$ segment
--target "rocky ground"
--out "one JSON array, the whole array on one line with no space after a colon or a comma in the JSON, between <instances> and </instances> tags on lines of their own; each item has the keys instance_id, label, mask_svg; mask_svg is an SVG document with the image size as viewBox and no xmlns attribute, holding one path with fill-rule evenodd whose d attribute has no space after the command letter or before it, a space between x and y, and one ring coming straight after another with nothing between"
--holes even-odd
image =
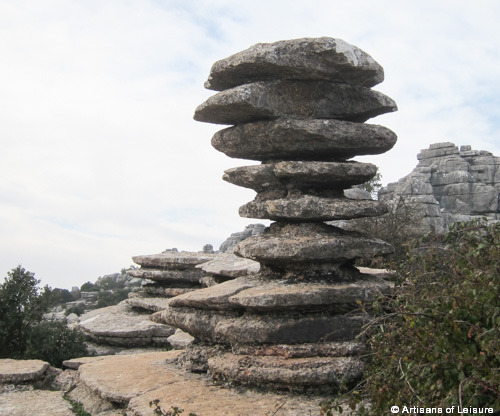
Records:
<instances>
[{"instance_id":1,"label":"rocky ground","mask_svg":"<svg viewBox=\"0 0 500 416\"><path fill-rule=\"evenodd\" d=\"M45 361L0 359L0 416L73 416L70 401L81 403L86 411L94 416L154 416L154 407L149 404L156 399L165 412L177 407L187 415L192 414L199 416L264 416L268 415L285 416L320 415L320 402L326 398L265 393L255 390L235 389L223 384L216 384L205 375L190 373L178 368L176 362L182 351L161 351L124 355L93 357L70 360L64 363L64 370L51 368Z\"/></svg>"}]
</instances>

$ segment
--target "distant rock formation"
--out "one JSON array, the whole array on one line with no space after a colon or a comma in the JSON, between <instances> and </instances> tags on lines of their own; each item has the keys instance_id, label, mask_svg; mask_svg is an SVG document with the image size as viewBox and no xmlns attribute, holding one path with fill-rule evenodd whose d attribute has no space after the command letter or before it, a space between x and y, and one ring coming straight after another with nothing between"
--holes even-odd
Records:
<instances>
[{"instance_id":1,"label":"distant rock formation","mask_svg":"<svg viewBox=\"0 0 500 416\"><path fill-rule=\"evenodd\" d=\"M450 142L432 144L428 149L421 150L417 157L419 162L412 172L398 181L390 184L379 191L379 200L387 204L393 212L409 211L414 220L408 225L413 227L415 232L421 234L428 232L444 233L450 224L459 221L464 221L484 216L490 220L500 220L500 157L494 156L491 152L472 150L470 146L463 146L459 148Z\"/></svg>"},{"instance_id":2,"label":"distant rock formation","mask_svg":"<svg viewBox=\"0 0 500 416\"><path fill-rule=\"evenodd\" d=\"M233 233L220 245L219 251L222 253L233 253L233 249L237 244L245 239L259 234L263 232L265 228L265 225L256 223L258 224L251 224L246 226L244 230L239 232Z\"/></svg>"}]
</instances>

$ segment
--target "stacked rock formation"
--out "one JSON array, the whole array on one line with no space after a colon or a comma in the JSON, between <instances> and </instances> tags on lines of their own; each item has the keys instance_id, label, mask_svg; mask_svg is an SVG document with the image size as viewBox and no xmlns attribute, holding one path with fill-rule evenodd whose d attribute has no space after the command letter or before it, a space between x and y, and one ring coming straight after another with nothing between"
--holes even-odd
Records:
<instances>
[{"instance_id":1,"label":"stacked rock formation","mask_svg":"<svg viewBox=\"0 0 500 416\"><path fill-rule=\"evenodd\" d=\"M153 298L166 300L166 299L201 288L200 280L204 275L203 271L195 267L200 264L214 259L214 252L192 252L182 251L180 252L176 249L170 249L158 254L137 256L132 257L133 261L141 266L141 268L128 271L129 275L143 279L143 291L142 296L138 297L144 299Z\"/></svg>"},{"instance_id":2,"label":"stacked rock formation","mask_svg":"<svg viewBox=\"0 0 500 416\"><path fill-rule=\"evenodd\" d=\"M383 126L363 124L368 118L397 109L390 98L370 88L383 80L383 69L367 53L341 40L328 38L306 39L259 44L214 64L205 87L221 91L198 107L195 113L196 121L235 125L217 132L212 140L213 147L232 157L258 160L263 164L229 169L224 174L225 181L256 190L256 199L240 208L240 216L274 220L264 233L244 240L235 249L236 255L261 262L261 271L257 275L237 278L231 281L176 297L170 301L167 309L154 315L154 320L181 328L195 337L199 343L196 358L207 359L206 366L214 377L244 384L293 389L322 388L335 391L342 379L349 383L360 376L364 366L358 356L363 345L353 340L369 317L359 311L359 303L388 288L388 284L378 277L360 273L353 265L355 260L393 252L388 243L326 225L324 221L383 215L386 209L375 201L353 200L344 197L343 190L367 181L377 173L373 164L348 161L352 156L383 153L395 145L396 135Z\"/></svg>"},{"instance_id":3,"label":"stacked rock formation","mask_svg":"<svg viewBox=\"0 0 500 416\"><path fill-rule=\"evenodd\" d=\"M460 150L455 144L448 142L432 144L428 149L422 150L417 156L419 163L410 174L380 190L378 199L385 203L396 213L403 213L406 209L411 217L408 226L413 228L414 234L423 234L429 232L444 233L452 222L465 221L484 216L490 220L500 220L500 157L493 156L491 152L472 150L470 146L461 146Z\"/></svg>"}]
</instances>

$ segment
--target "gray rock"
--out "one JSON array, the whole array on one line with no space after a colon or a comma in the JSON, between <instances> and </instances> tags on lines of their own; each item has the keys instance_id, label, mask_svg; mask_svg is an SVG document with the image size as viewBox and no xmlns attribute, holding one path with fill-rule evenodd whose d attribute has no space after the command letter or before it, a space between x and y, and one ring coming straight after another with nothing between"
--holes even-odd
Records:
<instances>
[{"instance_id":1,"label":"gray rock","mask_svg":"<svg viewBox=\"0 0 500 416\"><path fill-rule=\"evenodd\" d=\"M0 394L0 416L25 416L29 415L46 416L75 416L69 403L63 397L63 393L59 391L37 390L31 391L20 391Z\"/></svg>"},{"instance_id":2,"label":"gray rock","mask_svg":"<svg viewBox=\"0 0 500 416\"><path fill-rule=\"evenodd\" d=\"M193 343L194 339L192 336L185 332L179 329L177 329L174 334L169 337L168 336L168 341L172 347L172 348L177 349L184 349L186 348Z\"/></svg>"},{"instance_id":3,"label":"gray rock","mask_svg":"<svg viewBox=\"0 0 500 416\"><path fill-rule=\"evenodd\" d=\"M261 312L280 311L305 311L309 310L324 311L329 311L337 313L346 313L359 308L361 303L369 302L376 297L389 291L390 285L381 279L373 278L354 282L332 283L314 283L290 284L286 281L276 281L256 287L243 290L236 294L229 297L228 302L243 307L248 310Z\"/></svg>"},{"instance_id":4,"label":"gray rock","mask_svg":"<svg viewBox=\"0 0 500 416\"><path fill-rule=\"evenodd\" d=\"M137 256L132 257L134 262L146 268L163 268L169 270L171 269L176 270L192 269L196 265L211 260L214 254L204 253L188 252L166 251L158 254ZM140 277L133 273L131 276Z\"/></svg>"},{"instance_id":5,"label":"gray rock","mask_svg":"<svg viewBox=\"0 0 500 416\"><path fill-rule=\"evenodd\" d=\"M344 342L324 342L300 344L282 344L260 345L238 344L233 346L232 351L235 354L242 355L265 356L273 356L289 358L322 357L356 356L365 351L366 347L363 343L355 341L346 341Z\"/></svg>"},{"instance_id":6,"label":"gray rock","mask_svg":"<svg viewBox=\"0 0 500 416\"><path fill-rule=\"evenodd\" d=\"M284 161L282 162L239 167L226 170L223 179L228 182L236 185L253 189L258 192L270 189L336 189L347 188L352 185L361 184L375 176L377 169L374 164L355 162L324 162L302 161Z\"/></svg>"},{"instance_id":7,"label":"gray rock","mask_svg":"<svg viewBox=\"0 0 500 416\"><path fill-rule=\"evenodd\" d=\"M422 150L418 156L419 162L416 168L408 175L397 182L389 185L379 191L379 199L391 207L392 213L400 213L405 210L414 212L413 220L410 226L415 234L423 234L430 231L444 234L449 224L459 221L465 221L484 216L491 220L500 220L499 202L500 186L500 157L493 156L490 152L472 150L470 146L461 146L460 150L451 142L432 144L429 149Z\"/></svg>"},{"instance_id":8,"label":"gray rock","mask_svg":"<svg viewBox=\"0 0 500 416\"><path fill-rule=\"evenodd\" d=\"M277 221L283 220L322 221L327 221L379 216L387 212L387 207L377 201L371 200L362 200L356 201L345 198L331 198L308 195L300 195L302 196L267 200L259 200L258 198L240 207L239 212L240 216L251 218L269 219Z\"/></svg>"},{"instance_id":9,"label":"gray rock","mask_svg":"<svg viewBox=\"0 0 500 416\"><path fill-rule=\"evenodd\" d=\"M306 262L307 267L313 269L316 263L341 263L351 261L357 258L371 258L372 256L388 254L393 252L392 246L380 240L362 237L356 233L352 233L321 223L300 223L296 224L278 223L273 223L267 232L259 236L250 238L240 243L235 250L235 254L258 261L267 265L287 267Z\"/></svg>"},{"instance_id":10,"label":"gray rock","mask_svg":"<svg viewBox=\"0 0 500 416\"><path fill-rule=\"evenodd\" d=\"M285 81L257 82L240 86L220 92L209 98L195 110L194 120L219 124L237 124L263 120L270 120L278 118L315 119L335 119L362 122L381 114L396 111L397 107L393 100L383 94L364 87L341 84L324 81Z\"/></svg>"},{"instance_id":11,"label":"gray rock","mask_svg":"<svg viewBox=\"0 0 500 416\"><path fill-rule=\"evenodd\" d=\"M0 359L0 383L11 383L32 382L43 378L50 366L47 362L40 360L17 360L5 358L6 359Z\"/></svg>"},{"instance_id":12,"label":"gray rock","mask_svg":"<svg viewBox=\"0 0 500 416\"><path fill-rule=\"evenodd\" d=\"M98 343L116 346L126 346L128 347L168 345L167 337L173 334L175 329L164 325L160 325L149 320L149 315L134 313L126 303L122 302L120 304L91 311L81 316L78 326L86 335L90 339Z\"/></svg>"},{"instance_id":13,"label":"gray rock","mask_svg":"<svg viewBox=\"0 0 500 416\"><path fill-rule=\"evenodd\" d=\"M225 380L230 379L240 384L247 385L270 385L274 388L285 388L289 390L313 388L315 392L324 391L338 390L342 383L352 384L360 378L364 369L364 365L359 359L350 357L323 357L301 358L259 357L244 355L234 355L229 353L222 356L210 358L208 364L211 373L215 379ZM314 367L314 373L310 369Z\"/></svg>"},{"instance_id":14,"label":"gray rock","mask_svg":"<svg viewBox=\"0 0 500 416\"><path fill-rule=\"evenodd\" d=\"M258 273L260 269L260 265L259 263L249 259L244 259L228 253L220 254L214 259L196 266L198 268L209 274L231 278L235 278Z\"/></svg>"},{"instance_id":15,"label":"gray rock","mask_svg":"<svg viewBox=\"0 0 500 416\"><path fill-rule=\"evenodd\" d=\"M131 307L134 308L142 309L146 311L155 312L165 309L168 305L169 298L161 297L144 297L136 296L138 297L133 297L125 300L124 302Z\"/></svg>"},{"instance_id":16,"label":"gray rock","mask_svg":"<svg viewBox=\"0 0 500 416\"><path fill-rule=\"evenodd\" d=\"M356 84L371 87L383 81L383 68L370 56L358 48L339 39L323 37L321 38L305 38L268 43L260 43L253 46L248 49L216 62L212 67L208 80L205 84L206 88L220 91L225 89L259 80L280 79L317 79Z\"/></svg>"},{"instance_id":17,"label":"gray rock","mask_svg":"<svg viewBox=\"0 0 500 416\"><path fill-rule=\"evenodd\" d=\"M370 192L367 191L363 189L354 187L354 188L345 189L344 192L344 196L349 199L358 200L372 200L372 196L371 196Z\"/></svg>"},{"instance_id":18,"label":"gray rock","mask_svg":"<svg viewBox=\"0 0 500 416\"><path fill-rule=\"evenodd\" d=\"M203 272L197 269L173 270L151 269L147 268L133 269L129 273L130 275L138 278L161 282L171 282L172 284L186 282L198 283L200 278L203 277ZM203 263L201 262L193 265L193 267L197 264ZM206 258L203 262L208 261Z\"/></svg>"},{"instance_id":19,"label":"gray rock","mask_svg":"<svg viewBox=\"0 0 500 416\"><path fill-rule=\"evenodd\" d=\"M330 315L323 313L302 315L296 314L256 314L246 313L236 319L220 321L215 329L216 338L223 340L227 343L236 344L280 344L285 343L289 344L321 342L328 341L352 341L367 321L367 317L359 315Z\"/></svg>"},{"instance_id":20,"label":"gray rock","mask_svg":"<svg viewBox=\"0 0 500 416\"><path fill-rule=\"evenodd\" d=\"M169 306L174 307L190 307L204 309L214 309L218 310L233 309L241 309L237 304L231 303L227 300L232 296L243 290L253 287L259 283L256 279L249 277L240 277L217 285L202 289L172 298L169 302Z\"/></svg>"},{"instance_id":21,"label":"gray rock","mask_svg":"<svg viewBox=\"0 0 500 416\"><path fill-rule=\"evenodd\" d=\"M381 154L391 149L398 139L392 131L382 126L335 120L322 120L312 119L308 120L278 119L279 120L253 122L224 129L216 132L212 139L213 147L231 157L265 161L270 160L303 160L332 161L349 158L358 155Z\"/></svg>"},{"instance_id":22,"label":"gray rock","mask_svg":"<svg viewBox=\"0 0 500 416\"><path fill-rule=\"evenodd\" d=\"M156 321L179 328L200 340L213 343L230 344L291 344L315 342L336 342L353 340L367 320L367 316L357 315L331 315L323 313L313 313L305 315L295 314L267 314L263 315L248 313L241 314L236 311L225 311L197 309L184 307L170 307L151 316Z\"/></svg>"},{"instance_id":23,"label":"gray rock","mask_svg":"<svg viewBox=\"0 0 500 416\"><path fill-rule=\"evenodd\" d=\"M241 241L249 237L262 233L266 227L262 224L251 224L246 226L244 230L240 232L233 233L223 242L219 248L219 252L233 254L233 248Z\"/></svg>"}]
</instances>

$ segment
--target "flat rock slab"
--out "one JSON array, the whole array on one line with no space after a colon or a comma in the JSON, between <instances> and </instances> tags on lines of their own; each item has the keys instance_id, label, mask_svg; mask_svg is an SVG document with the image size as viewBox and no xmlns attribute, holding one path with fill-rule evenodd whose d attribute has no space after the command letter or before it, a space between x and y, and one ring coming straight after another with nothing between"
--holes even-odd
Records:
<instances>
[{"instance_id":1,"label":"flat rock slab","mask_svg":"<svg viewBox=\"0 0 500 416\"><path fill-rule=\"evenodd\" d=\"M153 283L151 284L147 284L143 285L142 289L143 293L147 296L156 297L173 297L199 289L202 286L196 287L185 288L173 287L166 287L160 284Z\"/></svg>"},{"instance_id":2,"label":"flat rock slab","mask_svg":"<svg viewBox=\"0 0 500 416\"><path fill-rule=\"evenodd\" d=\"M69 403L63 397L63 393L59 391L35 390L31 391L24 391L12 392L0 394L0 416L30 416L34 415L39 416L75 416Z\"/></svg>"},{"instance_id":3,"label":"flat rock slab","mask_svg":"<svg viewBox=\"0 0 500 416\"><path fill-rule=\"evenodd\" d=\"M42 378L47 370L50 366L50 364L44 361L38 360L24 360L4 359L0 359L0 383L14 383L32 381Z\"/></svg>"},{"instance_id":4,"label":"flat rock slab","mask_svg":"<svg viewBox=\"0 0 500 416\"><path fill-rule=\"evenodd\" d=\"M384 77L383 69L370 55L358 48L340 39L323 37L319 38L305 38L267 43L260 43L252 46L248 49L216 62L212 67L209 77L205 84L206 88L220 91L225 89L259 80L278 79L316 79L355 84L371 87L383 81Z\"/></svg>"},{"instance_id":5,"label":"flat rock slab","mask_svg":"<svg viewBox=\"0 0 500 416\"><path fill-rule=\"evenodd\" d=\"M170 307L160 312L156 313L151 317L157 322L162 322L179 328L200 340L216 343L229 344L285 344L323 342L335 342L350 341L354 339L368 319L365 315L332 315L327 313L291 314L255 314L247 312L242 315L229 311L223 311L199 309L184 307Z\"/></svg>"},{"instance_id":6,"label":"flat rock slab","mask_svg":"<svg viewBox=\"0 0 500 416\"><path fill-rule=\"evenodd\" d=\"M181 282L198 283L200 278L203 277L203 273L197 269L168 270L141 268L128 271L127 274L134 277L156 281L164 282L165 283L170 282L173 284Z\"/></svg>"},{"instance_id":7,"label":"flat rock slab","mask_svg":"<svg viewBox=\"0 0 500 416\"><path fill-rule=\"evenodd\" d=\"M195 266L201 269L205 273L224 277L235 278L258 273L260 269L260 264L250 259L246 259L227 253L218 254L216 258L205 263Z\"/></svg>"},{"instance_id":8,"label":"flat rock slab","mask_svg":"<svg viewBox=\"0 0 500 416\"><path fill-rule=\"evenodd\" d=\"M253 287L259 284L259 281L251 277L241 277L222 283L218 285L212 286L172 298L169 303L169 306L174 307L191 307L195 308L223 310L230 309L242 309L238 304L228 302L228 299L232 296L243 290Z\"/></svg>"},{"instance_id":9,"label":"flat rock slab","mask_svg":"<svg viewBox=\"0 0 500 416\"><path fill-rule=\"evenodd\" d=\"M175 333L168 338L168 340L171 346L175 349L184 349L193 343L194 339L191 335L179 329L177 329Z\"/></svg>"},{"instance_id":10,"label":"flat rock slab","mask_svg":"<svg viewBox=\"0 0 500 416\"><path fill-rule=\"evenodd\" d=\"M292 119L279 119L268 121L259 121L227 128L216 132L212 139L212 146L230 157L263 161L268 160L305 160L326 161L346 159L359 155L381 154L389 150L395 145L397 138L394 132L383 126L337 120L313 119L304 120Z\"/></svg>"},{"instance_id":11,"label":"flat rock slab","mask_svg":"<svg viewBox=\"0 0 500 416\"><path fill-rule=\"evenodd\" d=\"M353 200L346 198L330 198L311 195L302 195L283 198L260 200L258 197L254 200L240 207L239 212L240 216L247 218L269 219L275 221L286 220L319 221L346 220L360 218L380 216L388 212L385 205L373 200Z\"/></svg>"},{"instance_id":12,"label":"flat rock slab","mask_svg":"<svg viewBox=\"0 0 500 416\"><path fill-rule=\"evenodd\" d=\"M372 300L376 296L387 292L391 285L379 278L372 278L356 282L332 283L306 283L290 284L286 281L278 281L243 290L236 294L229 297L228 301L251 311L279 311L288 310L293 311L316 310L330 311L338 313L345 313L359 308L360 304Z\"/></svg>"},{"instance_id":13,"label":"flat rock slab","mask_svg":"<svg viewBox=\"0 0 500 416\"><path fill-rule=\"evenodd\" d=\"M62 365L65 368L76 370L82 365L88 363L96 361L104 358L107 356L98 356L96 357L81 357L63 361Z\"/></svg>"},{"instance_id":14,"label":"flat rock slab","mask_svg":"<svg viewBox=\"0 0 500 416\"><path fill-rule=\"evenodd\" d=\"M135 416L154 416L154 411L148 403L158 399L161 407L166 411L175 406L184 410L185 414L192 413L205 416L264 416L276 410L279 405L284 404L275 416L317 414L320 401L325 398L318 397L313 399L305 397L267 394L250 391L237 391L216 385L205 376L185 372L172 363L182 351L169 351L160 353L107 357L97 362L82 365L79 370L81 382L89 389L95 392L102 398L108 401L124 405L128 403L127 414Z\"/></svg>"},{"instance_id":15,"label":"flat rock slab","mask_svg":"<svg viewBox=\"0 0 500 416\"><path fill-rule=\"evenodd\" d=\"M257 165L238 167L226 170L223 176L223 180L236 185L249 188L259 192L271 189L343 189L355 185L365 183L376 175L377 167L371 163L349 162L325 162L303 161L284 161L276 163L268 163Z\"/></svg>"},{"instance_id":16,"label":"flat rock slab","mask_svg":"<svg viewBox=\"0 0 500 416\"><path fill-rule=\"evenodd\" d=\"M169 298L161 297L134 297L125 300L125 303L134 308L138 308L146 310L152 312L156 312L165 309L168 305Z\"/></svg>"},{"instance_id":17,"label":"flat rock slab","mask_svg":"<svg viewBox=\"0 0 500 416\"><path fill-rule=\"evenodd\" d=\"M79 326L89 338L99 343L103 343L111 345L128 346L133 347L151 345L168 345L166 338L174 333L175 329L164 325L160 325L149 320L149 315L136 313L126 303L122 302L120 304L91 311L81 316Z\"/></svg>"},{"instance_id":18,"label":"flat rock slab","mask_svg":"<svg viewBox=\"0 0 500 416\"><path fill-rule=\"evenodd\" d=\"M160 400L159 405L166 411L172 411L172 407L177 407L184 410L183 414L187 415L191 413L201 416L302 416L319 414L320 403L325 397L311 399L311 398L297 396L259 393L252 391L239 391L218 385L215 385L201 376L194 375L178 377L175 383L154 390L131 400L127 409L131 416L155 416L149 404L152 400Z\"/></svg>"},{"instance_id":19,"label":"flat rock slab","mask_svg":"<svg viewBox=\"0 0 500 416\"><path fill-rule=\"evenodd\" d=\"M175 359L182 351L169 351L167 352L160 352L121 356L111 356L84 364L79 367L79 373L80 381L93 391L98 393L102 398L115 403L126 404L130 399L153 389L172 383L176 371L167 368L166 361Z\"/></svg>"},{"instance_id":20,"label":"flat rock slab","mask_svg":"<svg viewBox=\"0 0 500 416\"><path fill-rule=\"evenodd\" d=\"M397 107L394 101L382 93L363 87L324 81L285 81L256 82L236 87L220 92L209 98L195 110L194 119L198 121L220 124L238 124L261 120L270 120L278 118L315 119L335 119L362 122L381 114L396 111Z\"/></svg>"},{"instance_id":21,"label":"flat rock slab","mask_svg":"<svg viewBox=\"0 0 500 416\"><path fill-rule=\"evenodd\" d=\"M258 357L246 355L235 355L228 353L218 357L209 358L208 363L210 371L216 379L229 380L245 385L261 386L268 385L278 388L287 388L292 390L305 389L312 387L326 391L338 391L340 385L343 381L348 385L353 383L361 377L365 365L356 357L325 357L291 358L275 357L271 356L263 357Z\"/></svg>"},{"instance_id":22,"label":"flat rock slab","mask_svg":"<svg viewBox=\"0 0 500 416\"><path fill-rule=\"evenodd\" d=\"M134 256L132 258L134 262L144 267L149 268L180 269L178 270L192 268L196 265L213 259L214 255L200 252L188 252L166 251L158 254Z\"/></svg>"},{"instance_id":23,"label":"flat rock slab","mask_svg":"<svg viewBox=\"0 0 500 416\"><path fill-rule=\"evenodd\" d=\"M311 262L343 262L358 258L370 258L376 255L389 254L393 252L392 246L380 240L363 237L356 233L341 230L335 227L320 223L302 223L298 224L284 223L273 223L267 232L255 237L251 237L239 243L235 250L236 254L258 261L267 265L276 265L285 267L289 265Z\"/></svg>"},{"instance_id":24,"label":"flat rock slab","mask_svg":"<svg viewBox=\"0 0 500 416\"><path fill-rule=\"evenodd\" d=\"M254 345L233 345L232 350L233 354L240 355L265 356L271 356L287 358L327 357L352 356L359 356L362 352L366 351L366 346L359 342L352 341L346 342L323 342L300 344L292 344Z\"/></svg>"}]
</instances>

